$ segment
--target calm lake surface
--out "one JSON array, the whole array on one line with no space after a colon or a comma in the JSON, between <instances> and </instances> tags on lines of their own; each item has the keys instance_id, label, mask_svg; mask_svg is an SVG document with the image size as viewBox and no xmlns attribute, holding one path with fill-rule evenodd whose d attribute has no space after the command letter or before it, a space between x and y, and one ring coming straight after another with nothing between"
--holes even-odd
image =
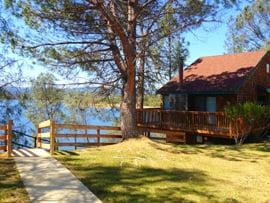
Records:
<instances>
[{"instance_id":1,"label":"calm lake surface","mask_svg":"<svg viewBox=\"0 0 270 203\"><path fill-rule=\"evenodd\" d=\"M102 125L113 126L118 125L119 115L119 109L104 108L88 108L83 114L83 122L77 122L81 124L96 125ZM20 132L30 135L36 135L36 130L33 123L26 117L26 109L24 109L20 106L18 101L14 100L10 102L9 107L13 106L20 110L16 111L14 115L10 117L14 123L13 129ZM16 142L20 144L30 145L30 147L33 143L32 139L22 134L17 134ZM96 142L95 138L85 139L87 138L77 138L76 141L79 142ZM57 122L59 123L70 123L66 120L68 120L70 116L68 110L63 112L68 116L64 119ZM61 142L74 142L74 138L61 138ZM74 147L64 147L60 148L65 150L74 149ZM82 131L78 130L73 133L85 133L85 130ZM5 122L7 119L2 116L1 122ZM70 133L71 132L61 130L59 133ZM92 130L88 130L87 133L97 133ZM4 108L2 108L2 115L5 115ZM106 142L106 140L101 140L101 142Z\"/></svg>"}]
</instances>

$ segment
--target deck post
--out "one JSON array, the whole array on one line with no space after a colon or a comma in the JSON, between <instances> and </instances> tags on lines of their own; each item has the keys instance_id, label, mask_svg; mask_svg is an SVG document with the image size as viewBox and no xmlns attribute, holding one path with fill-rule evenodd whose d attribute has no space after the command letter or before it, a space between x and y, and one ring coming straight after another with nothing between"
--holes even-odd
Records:
<instances>
[{"instance_id":1,"label":"deck post","mask_svg":"<svg viewBox=\"0 0 270 203\"><path fill-rule=\"evenodd\" d=\"M162 111L159 111L159 127L162 128L162 122L163 124L162 115Z\"/></svg>"},{"instance_id":2,"label":"deck post","mask_svg":"<svg viewBox=\"0 0 270 203\"><path fill-rule=\"evenodd\" d=\"M52 120L50 120L50 152L52 156L55 150L55 122Z\"/></svg>"},{"instance_id":3,"label":"deck post","mask_svg":"<svg viewBox=\"0 0 270 203\"><path fill-rule=\"evenodd\" d=\"M232 137L232 121L230 121L229 128L229 137Z\"/></svg>"},{"instance_id":4,"label":"deck post","mask_svg":"<svg viewBox=\"0 0 270 203\"><path fill-rule=\"evenodd\" d=\"M11 157L12 147L12 129L13 121L9 120L7 126L7 156L10 157Z\"/></svg>"}]
</instances>

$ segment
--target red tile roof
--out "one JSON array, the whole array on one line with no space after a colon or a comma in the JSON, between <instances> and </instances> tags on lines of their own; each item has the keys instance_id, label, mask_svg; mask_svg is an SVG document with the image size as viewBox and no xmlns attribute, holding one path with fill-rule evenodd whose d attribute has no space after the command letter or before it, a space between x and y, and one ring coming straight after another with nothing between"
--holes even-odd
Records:
<instances>
[{"instance_id":1,"label":"red tile roof","mask_svg":"<svg viewBox=\"0 0 270 203\"><path fill-rule=\"evenodd\" d=\"M234 54L230 54L214 56L203 57L198 59L189 66L184 70L184 81L182 85L179 84L179 76L177 75L160 89L157 92L163 94L176 92L187 93L211 93L224 92L228 93L237 91L243 82L246 76L259 62L266 53L265 49L253 52L246 52Z\"/></svg>"}]
</instances>

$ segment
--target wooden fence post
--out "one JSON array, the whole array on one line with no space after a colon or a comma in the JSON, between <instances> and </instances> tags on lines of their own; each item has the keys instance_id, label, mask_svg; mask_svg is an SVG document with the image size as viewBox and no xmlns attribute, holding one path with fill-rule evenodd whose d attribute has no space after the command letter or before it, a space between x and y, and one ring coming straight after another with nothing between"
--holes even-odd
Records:
<instances>
[{"instance_id":1,"label":"wooden fence post","mask_svg":"<svg viewBox=\"0 0 270 203\"><path fill-rule=\"evenodd\" d=\"M97 143L99 147L100 145L100 129L97 129Z\"/></svg>"},{"instance_id":2,"label":"wooden fence post","mask_svg":"<svg viewBox=\"0 0 270 203\"><path fill-rule=\"evenodd\" d=\"M55 122L51 120L50 121L50 152L52 156L54 152L55 150Z\"/></svg>"},{"instance_id":3,"label":"wooden fence post","mask_svg":"<svg viewBox=\"0 0 270 203\"><path fill-rule=\"evenodd\" d=\"M41 148L42 147L41 144L41 131L42 133L41 128L40 129L38 125L37 127L37 136L36 143L36 147Z\"/></svg>"},{"instance_id":4,"label":"wooden fence post","mask_svg":"<svg viewBox=\"0 0 270 203\"><path fill-rule=\"evenodd\" d=\"M75 150L77 150L77 144L76 146L77 140L77 136L75 134L74 138L75 144Z\"/></svg>"},{"instance_id":5,"label":"wooden fence post","mask_svg":"<svg viewBox=\"0 0 270 203\"><path fill-rule=\"evenodd\" d=\"M8 121L7 128L7 156L10 157L11 157L12 147L12 127L13 123L10 119L10 121Z\"/></svg>"}]
</instances>

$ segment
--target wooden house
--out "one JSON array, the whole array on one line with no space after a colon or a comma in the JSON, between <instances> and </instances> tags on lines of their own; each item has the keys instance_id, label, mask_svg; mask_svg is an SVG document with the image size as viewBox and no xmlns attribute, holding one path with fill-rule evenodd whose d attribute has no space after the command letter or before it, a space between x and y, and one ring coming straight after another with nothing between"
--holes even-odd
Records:
<instances>
[{"instance_id":1,"label":"wooden house","mask_svg":"<svg viewBox=\"0 0 270 203\"><path fill-rule=\"evenodd\" d=\"M163 98L163 109L195 111L205 111L210 112L223 111L225 105L234 104L241 102L250 101L265 104L270 104L270 53L264 50L258 51L216 56L202 57L198 59L185 69L179 68L179 74L157 91Z\"/></svg>"},{"instance_id":2,"label":"wooden house","mask_svg":"<svg viewBox=\"0 0 270 203\"><path fill-rule=\"evenodd\" d=\"M138 126L140 127L158 131L163 130L168 130L167 138L174 137L175 133L179 135L177 140L185 142L189 139L193 140L197 137L201 140L211 137L226 138L232 138L234 131L233 125L224 114L223 111L225 106L248 101L257 102L261 104L270 104L270 52L263 50L258 51L214 56L202 57L198 59L186 68L180 67L179 72L175 77L157 91L157 93L162 95L162 107L159 109L148 109L138 110L137 119Z\"/></svg>"}]
</instances>

